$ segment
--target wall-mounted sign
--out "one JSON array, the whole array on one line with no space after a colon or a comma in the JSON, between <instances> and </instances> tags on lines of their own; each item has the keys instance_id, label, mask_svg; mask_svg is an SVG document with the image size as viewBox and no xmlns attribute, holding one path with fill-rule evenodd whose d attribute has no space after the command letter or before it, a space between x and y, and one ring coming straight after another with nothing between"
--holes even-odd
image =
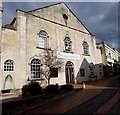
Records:
<instances>
[{"instance_id":1,"label":"wall-mounted sign","mask_svg":"<svg viewBox=\"0 0 120 115\"><path fill-rule=\"evenodd\" d=\"M57 58L67 59L80 60L80 55L78 54L67 53L61 52L57 52Z\"/></svg>"}]
</instances>

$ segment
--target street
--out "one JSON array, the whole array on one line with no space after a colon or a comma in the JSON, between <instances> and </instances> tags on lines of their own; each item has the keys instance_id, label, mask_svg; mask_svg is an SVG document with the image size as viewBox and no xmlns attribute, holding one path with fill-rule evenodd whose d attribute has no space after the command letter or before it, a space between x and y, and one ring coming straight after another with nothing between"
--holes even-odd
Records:
<instances>
[{"instance_id":1,"label":"street","mask_svg":"<svg viewBox=\"0 0 120 115\"><path fill-rule=\"evenodd\" d=\"M110 89L103 89L103 91L102 92L91 99L84 103L79 105L76 107L66 112L67 113L93 113L99 109L100 107L106 103L117 93L118 89L116 88L114 88L115 87L119 87L118 79L113 80L108 86L109 87L110 87L114 87L112 88ZM114 110L117 108L113 108Z\"/></svg>"},{"instance_id":2,"label":"street","mask_svg":"<svg viewBox=\"0 0 120 115\"><path fill-rule=\"evenodd\" d=\"M71 113L75 114L79 113L78 114L82 113L83 114L93 114L100 113L104 114L108 112L109 113L116 111L118 111L117 108L120 103L117 102L120 100L118 97L119 93L120 95L118 88L119 90L120 79L119 81L118 77L110 77L112 78L97 81L89 82L86 84L86 88L85 89L71 95L67 96L64 97L56 100L47 104L32 110L25 113L24 114L24 115L28 115L44 114L52 113L57 114L67 114Z\"/></svg>"}]
</instances>

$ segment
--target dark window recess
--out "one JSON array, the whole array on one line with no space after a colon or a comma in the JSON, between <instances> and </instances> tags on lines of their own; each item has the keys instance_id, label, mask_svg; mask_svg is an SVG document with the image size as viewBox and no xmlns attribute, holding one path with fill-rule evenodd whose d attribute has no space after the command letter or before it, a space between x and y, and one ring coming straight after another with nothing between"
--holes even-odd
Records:
<instances>
[{"instance_id":1,"label":"dark window recess","mask_svg":"<svg viewBox=\"0 0 120 115\"><path fill-rule=\"evenodd\" d=\"M85 77L85 70L84 69L80 69L80 71L81 77Z\"/></svg>"},{"instance_id":2,"label":"dark window recess","mask_svg":"<svg viewBox=\"0 0 120 115\"><path fill-rule=\"evenodd\" d=\"M4 64L4 71L14 71L14 64L12 60L6 60Z\"/></svg>"},{"instance_id":3,"label":"dark window recess","mask_svg":"<svg viewBox=\"0 0 120 115\"><path fill-rule=\"evenodd\" d=\"M68 16L65 14L63 14L63 18L66 20L68 20Z\"/></svg>"},{"instance_id":4,"label":"dark window recess","mask_svg":"<svg viewBox=\"0 0 120 115\"><path fill-rule=\"evenodd\" d=\"M83 51L84 55L89 55L89 46L87 42L85 40L82 45L83 45Z\"/></svg>"},{"instance_id":5,"label":"dark window recess","mask_svg":"<svg viewBox=\"0 0 120 115\"><path fill-rule=\"evenodd\" d=\"M65 49L66 52L71 52L72 50L72 42L69 37L65 37L64 41Z\"/></svg>"},{"instance_id":6,"label":"dark window recess","mask_svg":"<svg viewBox=\"0 0 120 115\"><path fill-rule=\"evenodd\" d=\"M49 75L53 78L59 77L58 76L58 68L52 68L51 67L50 72L51 75Z\"/></svg>"}]
</instances>

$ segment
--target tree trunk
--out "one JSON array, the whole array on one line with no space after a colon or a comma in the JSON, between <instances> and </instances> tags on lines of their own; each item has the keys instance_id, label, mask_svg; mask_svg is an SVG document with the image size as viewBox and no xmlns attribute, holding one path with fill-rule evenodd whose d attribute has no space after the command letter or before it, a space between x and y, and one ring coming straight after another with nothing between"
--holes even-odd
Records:
<instances>
[{"instance_id":1,"label":"tree trunk","mask_svg":"<svg viewBox=\"0 0 120 115\"><path fill-rule=\"evenodd\" d=\"M48 80L48 85L50 85L50 77Z\"/></svg>"}]
</instances>

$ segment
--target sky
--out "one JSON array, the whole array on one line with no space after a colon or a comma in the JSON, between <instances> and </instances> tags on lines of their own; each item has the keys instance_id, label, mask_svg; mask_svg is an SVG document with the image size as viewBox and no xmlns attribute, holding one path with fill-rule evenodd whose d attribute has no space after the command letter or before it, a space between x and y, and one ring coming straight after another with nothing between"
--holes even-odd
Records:
<instances>
[{"instance_id":1,"label":"sky","mask_svg":"<svg viewBox=\"0 0 120 115\"><path fill-rule=\"evenodd\" d=\"M118 47L120 47L120 45L118 41L118 3L116 2L65 2L67 5L80 20L91 33L96 36L96 40L98 44L99 43L103 41L105 41L110 47L118 49ZM6 24L11 23L16 14L16 9L19 9L25 11L33 10L34 9L39 8L53 4L55 4L55 2L18 2L3 2L3 26ZM119 49L120 52L120 48Z\"/></svg>"}]
</instances>

